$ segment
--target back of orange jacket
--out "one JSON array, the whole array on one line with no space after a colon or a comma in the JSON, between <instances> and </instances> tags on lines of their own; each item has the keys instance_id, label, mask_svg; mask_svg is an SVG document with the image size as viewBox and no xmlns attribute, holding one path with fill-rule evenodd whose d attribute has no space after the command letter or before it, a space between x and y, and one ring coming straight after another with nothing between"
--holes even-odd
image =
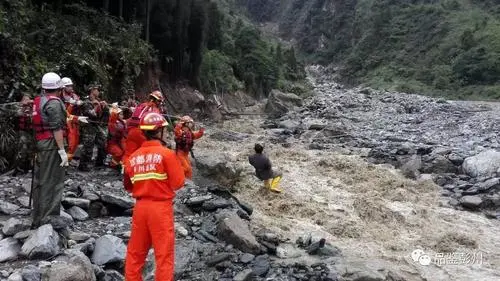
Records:
<instances>
[{"instance_id":1,"label":"back of orange jacket","mask_svg":"<svg viewBox=\"0 0 500 281\"><path fill-rule=\"evenodd\" d=\"M160 200L172 200L175 196L175 191L181 188L184 184L185 178L183 169L174 152L167 148L163 147L160 141L154 140L143 142L141 147L132 154L126 161L124 175L124 185L127 190L132 193L132 196L137 199Z\"/></svg>"}]
</instances>

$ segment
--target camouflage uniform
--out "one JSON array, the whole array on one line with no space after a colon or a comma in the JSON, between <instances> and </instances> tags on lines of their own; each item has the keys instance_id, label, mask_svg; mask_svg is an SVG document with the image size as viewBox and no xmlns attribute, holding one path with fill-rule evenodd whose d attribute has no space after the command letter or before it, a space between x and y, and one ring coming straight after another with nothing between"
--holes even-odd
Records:
<instances>
[{"instance_id":1,"label":"camouflage uniform","mask_svg":"<svg viewBox=\"0 0 500 281\"><path fill-rule=\"evenodd\" d=\"M97 146L98 151L95 166L103 166L106 155L107 129L107 121L109 113L107 106L100 105L97 100L93 102L87 99L86 99L81 107L81 115L89 118L89 124L80 123L80 142L83 146L80 161L79 169L86 171L90 170L90 163L92 159L94 145Z\"/></svg>"},{"instance_id":2,"label":"camouflage uniform","mask_svg":"<svg viewBox=\"0 0 500 281\"><path fill-rule=\"evenodd\" d=\"M25 104L19 109L18 114L18 141L16 157L15 164L16 162L16 172L26 172L33 167L34 145L34 141L33 130L31 124L31 119L32 109L31 104Z\"/></svg>"}]
</instances>

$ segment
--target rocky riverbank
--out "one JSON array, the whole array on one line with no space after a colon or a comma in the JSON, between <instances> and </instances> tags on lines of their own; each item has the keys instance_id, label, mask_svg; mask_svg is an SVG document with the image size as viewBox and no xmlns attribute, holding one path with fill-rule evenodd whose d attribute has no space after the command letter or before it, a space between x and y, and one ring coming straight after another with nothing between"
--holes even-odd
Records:
<instances>
[{"instance_id":1,"label":"rocky riverbank","mask_svg":"<svg viewBox=\"0 0 500 281\"><path fill-rule=\"evenodd\" d=\"M296 109L280 111L277 106L271 106L279 118L266 122L263 127L272 129L284 136L291 136L281 140L284 144L298 141L308 144L310 149L323 150L328 149L338 151L344 154L360 155L377 164L385 163L401 169L405 175L413 179L431 177L441 188L441 194L449 199L449 204L460 209L481 210L490 218L500 218L500 137L500 103L459 102L449 101L416 95L375 90L367 88L357 88L347 89L332 81L320 67L310 67L311 83L315 86L315 96L302 104L278 97L278 103L270 99L271 104L285 103L284 109L299 105Z\"/></svg>"},{"instance_id":2,"label":"rocky riverbank","mask_svg":"<svg viewBox=\"0 0 500 281\"><path fill-rule=\"evenodd\" d=\"M134 202L124 191L119 177L114 172L104 171L91 175L70 170L63 202L61 219L54 223L45 225L35 230L29 230L29 191L32 183L28 177L15 178L6 176L0 179L0 210L2 214L0 248L0 280L17 281L28 281L47 280L54 281L125 280L122 275L127 241L130 236L131 212ZM325 260L341 257L341 252L327 241L306 237L297 243L285 240L269 230L251 227L252 206L240 201L229 192L216 185L200 187L189 181L185 188L179 191L175 203L176 258L175 271L176 280L262 280L271 276L275 280L337 280L338 274ZM154 280L154 256L151 250L144 274L146 280ZM310 256L313 263L304 263L293 259L302 256Z\"/></svg>"}]
</instances>

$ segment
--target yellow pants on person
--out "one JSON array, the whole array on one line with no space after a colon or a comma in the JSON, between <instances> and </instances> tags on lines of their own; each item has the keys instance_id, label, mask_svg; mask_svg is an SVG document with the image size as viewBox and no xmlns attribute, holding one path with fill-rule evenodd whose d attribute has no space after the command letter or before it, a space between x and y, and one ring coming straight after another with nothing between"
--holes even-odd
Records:
<instances>
[{"instance_id":1,"label":"yellow pants on person","mask_svg":"<svg viewBox=\"0 0 500 281\"><path fill-rule=\"evenodd\" d=\"M282 176L280 175L279 175L275 177L264 181L264 184L266 188L272 191L277 192L281 192L283 191L279 186Z\"/></svg>"}]
</instances>

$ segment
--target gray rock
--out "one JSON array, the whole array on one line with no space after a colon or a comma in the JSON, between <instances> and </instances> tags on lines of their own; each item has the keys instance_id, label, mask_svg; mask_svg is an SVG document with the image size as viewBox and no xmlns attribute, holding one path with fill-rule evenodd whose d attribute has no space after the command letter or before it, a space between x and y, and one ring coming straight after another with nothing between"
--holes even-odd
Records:
<instances>
[{"instance_id":1,"label":"gray rock","mask_svg":"<svg viewBox=\"0 0 500 281\"><path fill-rule=\"evenodd\" d=\"M17 239L15 239L10 237L4 239L0 241L0 262L2 262L14 260L18 257L20 252L21 252L21 246Z\"/></svg>"},{"instance_id":2,"label":"gray rock","mask_svg":"<svg viewBox=\"0 0 500 281\"><path fill-rule=\"evenodd\" d=\"M5 235L10 236L11 236L19 232L29 229L31 224L28 220L23 220L15 218L10 218L10 219L6 221L2 229L2 231Z\"/></svg>"},{"instance_id":3,"label":"gray rock","mask_svg":"<svg viewBox=\"0 0 500 281\"><path fill-rule=\"evenodd\" d=\"M55 255L60 252L59 243L59 237L57 233L49 223L38 228L24 244L22 247L22 255L27 257L30 259L43 259L51 257Z\"/></svg>"},{"instance_id":4,"label":"gray rock","mask_svg":"<svg viewBox=\"0 0 500 281\"><path fill-rule=\"evenodd\" d=\"M245 253L240 256L240 261L245 264L247 264L254 260L255 258L255 256L251 254L247 253Z\"/></svg>"},{"instance_id":5,"label":"gray rock","mask_svg":"<svg viewBox=\"0 0 500 281\"><path fill-rule=\"evenodd\" d=\"M251 233L247 223L238 216L233 213L227 217L223 219L219 222L218 229L218 236L223 240L228 243L233 245L237 248L244 252L255 254L260 254L260 245L257 241L254 235Z\"/></svg>"},{"instance_id":6,"label":"gray rock","mask_svg":"<svg viewBox=\"0 0 500 281\"><path fill-rule=\"evenodd\" d=\"M14 204L2 200L0 203L0 213L8 215L11 215L17 211L20 207Z\"/></svg>"},{"instance_id":7,"label":"gray rock","mask_svg":"<svg viewBox=\"0 0 500 281\"><path fill-rule=\"evenodd\" d=\"M95 249L92 255L91 259L93 263L98 265L102 265L113 262L120 262L125 260L126 251L126 247L122 240L115 236L109 235L105 235L96 240Z\"/></svg>"},{"instance_id":8,"label":"gray rock","mask_svg":"<svg viewBox=\"0 0 500 281\"><path fill-rule=\"evenodd\" d=\"M68 238L77 242L83 242L89 239L90 239L90 235L85 233L75 232L70 232L69 236Z\"/></svg>"},{"instance_id":9,"label":"gray rock","mask_svg":"<svg viewBox=\"0 0 500 281\"><path fill-rule=\"evenodd\" d=\"M88 213L86 212L81 208L77 206L72 206L71 208L67 210L68 214L71 215L72 218L78 221L84 221L88 219L89 217Z\"/></svg>"},{"instance_id":10,"label":"gray rock","mask_svg":"<svg viewBox=\"0 0 500 281\"><path fill-rule=\"evenodd\" d=\"M248 281L253 280L255 275L254 274L252 270L253 269L245 269L234 276L233 280L236 281Z\"/></svg>"},{"instance_id":11,"label":"gray rock","mask_svg":"<svg viewBox=\"0 0 500 281\"><path fill-rule=\"evenodd\" d=\"M430 162L424 163L422 170L422 172L427 173L443 174L448 173L456 173L458 170L456 166L449 160L445 157L441 155L436 155L432 161Z\"/></svg>"},{"instance_id":12,"label":"gray rock","mask_svg":"<svg viewBox=\"0 0 500 281\"><path fill-rule=\"evenodd\" d=\"M255 275L251 269L246 269L242 271L241 271L237 274L234 276L233 280L236 281L249 281L254 279L255 277Z\"/></svg>"},{"instance_id":13,"label":"gray rock","mask_svg":"<svg viewBox=\"0 0 500 281\"><path fill-rule=\"evenodd\" d=\"M494 175L500 167L500 152L493 150L489 150L479 154L465 159L462 165L464 172L468 175L472 177L490 177Z\"/></svg>"},{"instance_id":14,"label":"gray rock","mask_svg":"<svg viewBox=\"0 0 500 281\"><path fill-rule=\"evenodd\" d=\"M79 207L83 209L88 210L88 209L90 205L90 200L81 198L73 198L67 197L62 200L62 204L68 207L75 206Z\"/></svg>"},{"instance_id":15,"label":"gray rock","mask_svg":"<svg viewBox=\"0 0 500 281\"><path fill-rule=\"evenodd\" d=\"M205 195L203 196L196 196L188 199L185 203L186 205L191 206L200 205L204 203L204 202L209 200L213 198L212 197L211 195Z\"/></svg>"},{"instance_id":16,"label":"gray rock","mask_svg":"<svg viewBox=\"0 0 500 281\"><path fill-rule=\"evenodd\" d=\"M299 122L288 119L280 122L278 127L281 128L287 129L292 131L299 127L300 126Z\"/></svg>"},{"instance_id":17,"label":"gray rock","mask_svg":"<svg viewBox=\"0 0 500 281\"><path fill-rule=\"evenodd\" d=\"M252 272L257 276L264 277L268 272L270 268L270 266L269 257L266 255L263 255L256 257L254 264L252 268Z\"/></svg>"},{"instance_id":18,"label":"gray rock","mask_svg":"<svg viewBox=\"0 0 500 281\"><path fill-rule=\"evenodd\" d=\"M493 188L497 188L500 187L500 179L498 178L493 178L477 184L474 186L477 187L478 190L483 191L481 192L487 191Z\"/></svg>"},{"instance_id":19,"label":"gray rock","mask_svg":"<svg viewBox=\"0 0 500 281\"><path fill-rule=\"evenodd\" d=\"M63 229L73 224L74 222L73 218L70 215L63 211L61 211L59 216L49 216L47 223L51 224L54 229L59 230Z\"/></svg>"},{"instance_id":20,"label":"gray rock","mask_svg":"<svg viewBox=\"0 0 500 281\"><path fill-rule=\"evenodd\" d=\"M481 205L483 201L480 196L463 196L460 200L461 205L466 208L473 209L478 209Z\"/></svg>"},{"instance_id":21,"label":"gray rock","mask_svg":"<svg viewBox=\"0 0 500 281\"><path fill-rule=\"evenodd\" d=\"M12 273L9 277L7 281L23 281L21 273L21 270L16 270L16 271Z\"/></svg>"},{"instance_id":22,"label":"gray rock","mask_svg":"<svg viewBox=\"0 0 500 281\"><path fill-rule=\"evenodd\" d=\"M101 193L101 200L106 203L114 205L125 209L129 209L133 207L135 202L133 199L127 196L120 196L108 193Z\"/></svg>"},{"instance_id":23,"label":"gray rock","mask_svg":"<svg viewBox=\"0 0 500 281\"><path fill-rule=\"evenodd\" d=\"M103 268L94 264L92 264L92 267L97 280L103 280L106 274Z\"/></svg>"},{"instance_id":24,"label":"gray rock","mask_svg":"<svg viewBox=\"0 0 500 281\"><path fill-rule=\"evenodd\" d=\"M92 192L89 192L85 191L82 196L83 198L88 200L91 201L96 201L100 200L100 196Z\"/></svg>"},{"instance_id":25,"label":"gray rock","mask_svg":"<svg viewBox=\"0 0 500 281\"><path fill-rule=\"evenodd\" d=\"M106 270L105 272L105 276L103 280L104 281L123 281L125 280L124 276L119 273L118 271L114 270Z\"/></svg>"},{"instance_id":26,"label":"gray rock","mask_svg":"<svg viewBox=\"0 0 500 281\"><path fill-rule=\"evenodd\" d=\"M229 201L222 198L218 198L216 199L210 200L203 202L202 207L204 209L208 211L214 211L220 208L222 209L231 206L231 204Z\"/></svg>"},{"instance_id":27,"label":"gray rock","mask_svg":"<svg viewBox=\"0 0 500 281\"><path fill-rule=\"evenodd\" d=\"M29 208L29 197L27 196L22 196L18 198L17 199L16 201L22 206L26 208Z\"/></svg>"},{"instance_id":28,"label":"gray rock","mask_svg":"<svg viewBox=\"0 0 500 281\"><path fill-rule=\"evenodd\" d=\"M279 90L272 90L268 97L267 103L265 107L265 112L269 114L270 116L274 117L278 117L282 116L292 109L296 106L302 106L302 99L295 94L287 93L280 92Z\"/></svg>"},{"instance_id":29,"label":"gray rock","mask_svg":"<svg viewBox=\"0 0 500 281\"><path fill-rule=\"evenodd\" d=\"M228 161L223 153L215 154L210 152L206 152L198 151L196 157L196 167L201 175L217 180L221 185L228 186L232 186L240 180L242 171L241 167L235 165Z\"/></svg>"},{"instance_id":30,"label":"gray rock","mask_svg":"<svg viewBox=\"0 0 500 281\"><path fill-rule=\"evenodd\" d=\"M37 267L33 265L28 265L22 269L21 273L23 281L40 281L41 279L41 270Z\"/></svg>"},{"instance_id":31,"label":"gray rock","mask_svg":"<svg viewBox=\"0 0 500 281\"><path fill-rule=\"evenodd\" d=\"M420 170L422 166L422 163L421 156L416 154L411 156L409 160L405 163L402 165L401 170L404 176L409 178L412 179L418 179L420 175L419 169Z\"/></svg>"},{"instance_id":32,"label":"gray rock","mask_svg":"<svg viewBox=\"0 0 500 281\"><path fill-rule=\"evenodd\" d=\"M12 237L18 240L25 240L35 231L33 230L24 230L26 231L22 231L17 233Z\"/></svg>"},{"instance_id":33,"label":"gray rock","mask_svg":"<svg viewBox=\"0 0 500 281\"><path fill-rule=\"evenodd\" d=\"M72 247L72 249L78 250L85 254L85 255L89 255L94 252L95 246L95 242L96 242L94 238L91 238L86 241L86 242L78 244Z\"/></svg>"},{"instance_id":34,"label":"gray rock","mask_svg":"<svg viewBox=\"0 0 500 281\"><path fill-rule=\"evenodd\" d=\"M463 164L464 160L464 158L458 154L456 153L450 153L447 157L453 164L459 166Z\"/></svg>"},{"instance_id":35,"label":"gray rock","mask_svg":"<svg viewBox=\"0 0 500 281\"><path fill-rule=\"evenodd\" d=\"M232 256L228 253L223 253L212 256L209 260L207 260L206 264L209 266L213 266L219 263L229 259Z\"/></svg>"},{"instance_id":36,"label":"gray rock","mask_svg":"<svg viewBox=\"0 0 500 281\"><path fill-rule=\"evenodd\" d=\"M90 261L87 256L82 253L78 251L70 251L65 251L69 258L67 262L66 261L53 263L43 274L44 280L57 281L95 281L96 279L92 265Z\"/></svg>"}]
</instances>

